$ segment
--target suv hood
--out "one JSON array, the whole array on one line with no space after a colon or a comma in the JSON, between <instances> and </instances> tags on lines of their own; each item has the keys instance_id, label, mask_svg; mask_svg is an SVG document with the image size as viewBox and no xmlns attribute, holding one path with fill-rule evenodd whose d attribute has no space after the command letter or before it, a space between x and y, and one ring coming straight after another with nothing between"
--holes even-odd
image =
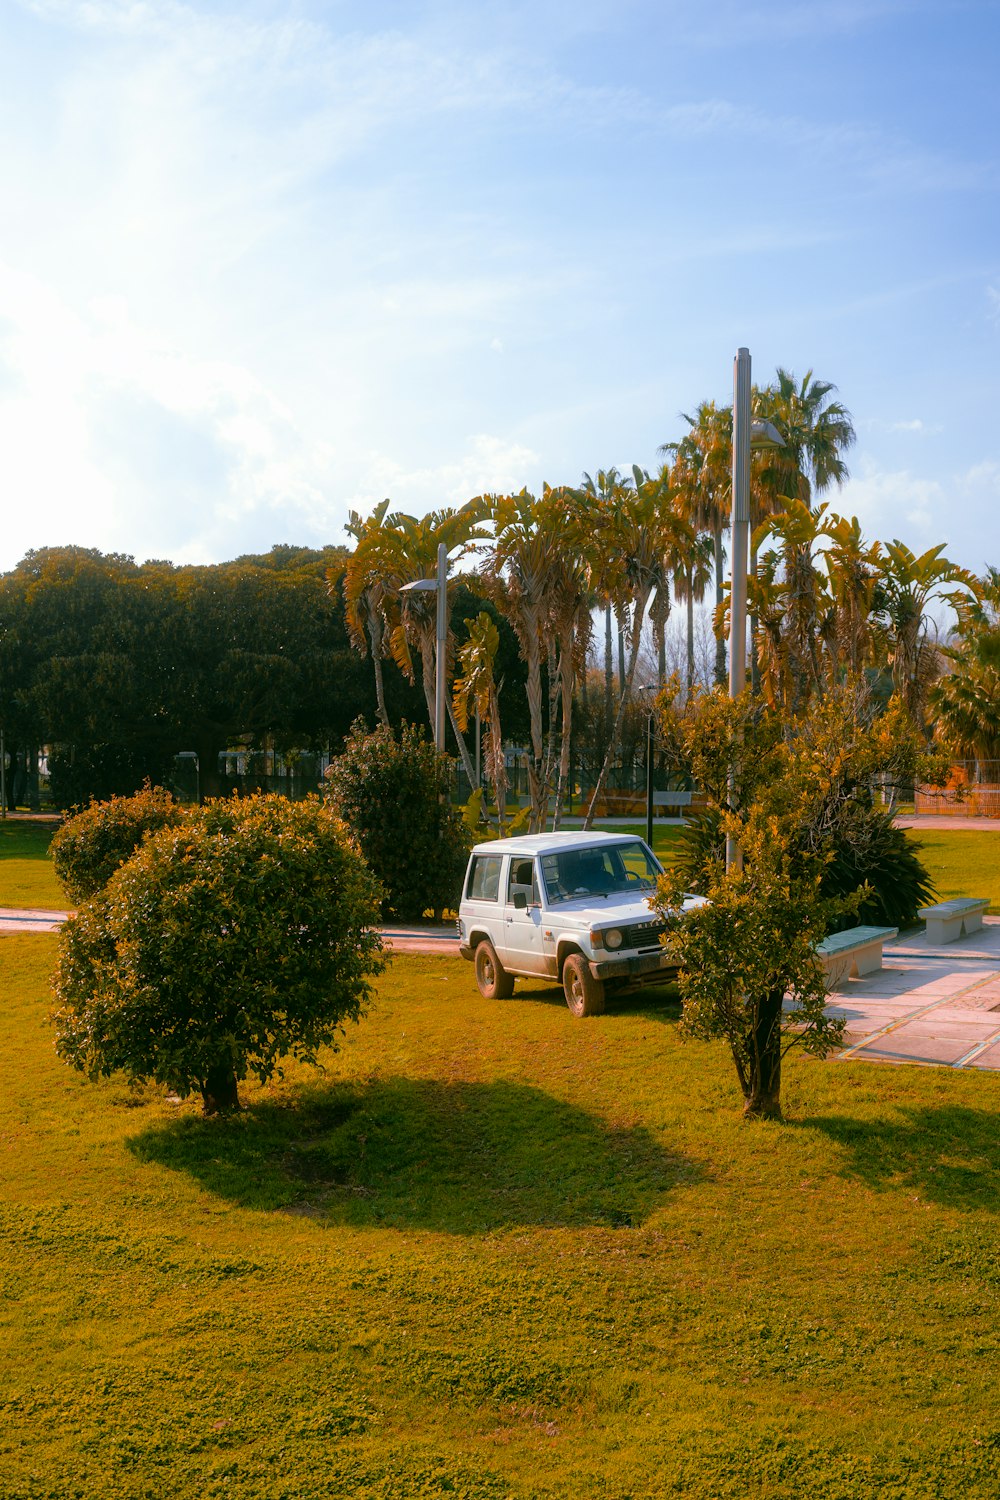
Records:
<instances>
[{"instance_id":1,"label":"suv hood","mask_svg":"<svg viewBox=\"0 0 1000 1500\"><path fill-rule=\"evenodd\" d=\"M588 896L573 900L563 901L548 909L546 915L558 919L560 925L584 930L593 927L603 928L655 921L657 916L644 896L637 897L612 895L606 898Z\"/></svg>"},{"instance_id":2,"label":"suv hood","mask_svg":"<svg viewBox=\"0 0 1000 1500\"><path fill-rule=\"evenodd\" d=\"M606 898L584 897L574 900L568 900L546 909L542 917L557 917L561 926L585 930L651 922L659 919L659 914L653 910L645 896L612 895ZM687 895L683 903L683 911L704 904L706 898L696 895Z\"/></svg>"}]
</instances>

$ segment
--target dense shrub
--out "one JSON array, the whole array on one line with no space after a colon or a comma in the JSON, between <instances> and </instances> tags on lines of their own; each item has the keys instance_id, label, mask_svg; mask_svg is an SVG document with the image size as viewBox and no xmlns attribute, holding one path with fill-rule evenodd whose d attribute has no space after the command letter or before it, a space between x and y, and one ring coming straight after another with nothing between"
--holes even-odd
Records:
<instances>
[{"instance_id":1,"label":"dense shrub","mask_svg":"<svg viewBox=\"0 0 1000 1500\"><path fill-rule=\"evenodd\" d=\"M415 921L429 911L439 913L446 907L456 908L472 836L448 800L450 765L416 727L404 724L399 735L383 725L369 732L361 720L354 723L343 754L333 761L326 774L331 802L356 836L364 856L385 889L383 915Z\"/></svg>"},{"instance_id":2,"label":"dense shrub","mask_svg":"<svg viewBox=\"0 0 1000 1500\"><path fill-rule=\"evenodd\" d=\"M920 844L912 840L904 829L896 826L891 813L876 806L857 806L850 810L831 845L831 857L823 872L821 890L824 896L845 896L866 882L873 889L860 905L856 917L842 923L845 927L855 923L907 927L917 922L918 909L934 900L935 892L929 873L919 857Z\"/></svg>"},{"instance_id":3,"label":"dense shrub","mask_svg":"<svg viewBox=\"0 0 1000 1500\"><path fill-rule=\"evenodd\" d=\"M824 845L828 858L822 873L820 891L823 898L848 896L866 883L872 888L854 915L845 916L838 925L866 924L905 927L917 922L918 909L934 900L932 880L918 853L921 846L894 824L892 813L871 804L860 803L844 807ZM680 834L674 863L688 890L706 892L713 874L725 861L725 840L716 808L692 816Z\"/></svg>"},{"instance_id":4,"label":"dense shrub","mask_svg":"<svg viewBox=\"0 0 1000 1500\"><path fill-rule=\"evenodd\" d=\"M121 864L130 858L149 833L178 824L184 816L183 810L164 789L147 785L140 792L128 797L115 797L103 802L94 802L63 824L52 840L51 849L56 873L72 902L86 901L102 889Z\"/></svg>"},{"instance_id":5,"label":"dense shrub","mask_svg":"<svg viewBox=\"0 0 1000 1500\"><path fill-rule=\"evenodd\" d=\"M346 1020L358 1020L384 959L377 931L379 889L342 822L317 800L295 803L274 796L217 801L188 813L180 825L155 832L63 930L55 979L57 1052L92 1078L121 1070L135 1079L153 1079L183 1096L200 1089L206 1113L238 1107L238 1082L251 1075L266 1083L286 1054L312 1062L320 1046L334 1046Z\"/></svg>"}]
</instances>

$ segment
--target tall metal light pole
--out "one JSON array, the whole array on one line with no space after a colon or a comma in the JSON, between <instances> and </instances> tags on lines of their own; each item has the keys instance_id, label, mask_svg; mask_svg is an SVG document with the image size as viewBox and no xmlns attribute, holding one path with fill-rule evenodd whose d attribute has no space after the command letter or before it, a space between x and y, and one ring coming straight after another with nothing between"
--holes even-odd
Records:
<instances>
[{"instance_id":1,"label":"tall metal light pole","mask_svg":"<svg viewBox=\"0 0 1000 1500\"><path fill-rule=\"evenodd\" d=\"M647 699L647 735L646 758L646 841L651 851L653 840L653 770L654 748L654 702ZM661 691L658 684L640 686L637 691L641 694L655 694Z\"/></svg>"},{"instance_id":2,"label":"tall metal light pole","mask_svg":"<svg viewBox=\"0 0 1000 1500\"><path fill-rule=\"evenodd\" d=\"M437 560L437 573L435 579L419 579L401 586L401 592L436 592L435 720L434 724L435 748L441 754L445 748L446 686L447 600L447 546L443 542L438 545Z\"/></svg>"},{"instance_id":3,"label":"tall metal light pole","mask_svg":"<svg viewBox=\"0 0 1000 1500\"><path fill-rule=\"evenodd\" d=\"M737 698L745 687L747 646L747 580L750 515L750 449L781 448L785 440L769 421L752 419L750 351L742 346L737 352L734 363L733 435L732 450L732 503L729 691L732 699ZM736 841L729 835L726 846L726 868L739 864L741 856ZM729 783L731 804L734 798L735 777L731 771Z\"/></svg>"}]
</instances>

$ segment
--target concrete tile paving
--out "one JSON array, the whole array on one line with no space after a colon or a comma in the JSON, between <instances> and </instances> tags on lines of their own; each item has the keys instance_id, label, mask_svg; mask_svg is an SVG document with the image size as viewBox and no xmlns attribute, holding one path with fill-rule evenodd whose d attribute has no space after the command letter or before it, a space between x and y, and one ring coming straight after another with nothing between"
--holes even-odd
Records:
<instances>
[{"instance_id":1,"label":"concrete tile paving","mask_svg":"<svg viewBox=\"0 0 1000 1500\"><path fill-rule=\"evenodd\" d=\"M830 997L830 1006L846 1018L845 1049L837 1056L842 1060L861 1060L1000 1070L1000 919L987 917L982 930L948 945L931 945L923 932L904 936L884 949L884 970L863 979L842 981Z\"/></svg>"}]
</instances>

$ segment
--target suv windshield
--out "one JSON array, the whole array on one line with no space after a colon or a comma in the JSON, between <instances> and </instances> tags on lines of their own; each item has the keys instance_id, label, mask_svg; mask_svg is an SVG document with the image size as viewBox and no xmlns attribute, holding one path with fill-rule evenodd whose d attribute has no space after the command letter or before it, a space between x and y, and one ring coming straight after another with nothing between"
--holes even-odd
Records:
<instances>
[{"instance_id":1,"label":"suv windshield","mask_svg":"<svg viewBox=\"0 0 1000 1500\"><path fill-rule=\"evenodd\" d=\"M661 872L660 868L638 839L629 842L561 851L541 856L541 868L550 904L589 897L605 897L616 893L636 892L653 887Z\"/></svg>"}]
</instances>

